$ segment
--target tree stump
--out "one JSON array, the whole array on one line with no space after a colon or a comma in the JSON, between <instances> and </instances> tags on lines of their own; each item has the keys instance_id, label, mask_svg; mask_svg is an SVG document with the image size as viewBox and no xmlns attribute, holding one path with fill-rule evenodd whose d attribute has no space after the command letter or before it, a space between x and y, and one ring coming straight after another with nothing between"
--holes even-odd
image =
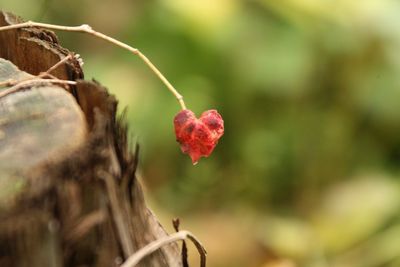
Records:
<instances>
[{"instance_id":1,"label":"tree stump","mask_svg":"<svg viewBox=\"0 0 400 267\"><path fill-rule=\"evenodd\" d=\"M135 252L152 241L168 235L150 210L146 207L141 186L135 176L138 160L138 147L133 153L128 145L127 128L123 118L116 118L117 101L105 88L94 82L82 81L83 73L78 61L74 57L51 73L59 79L77 81L76 86L63 86L48 82L28 84L16 92L0 97L0 266L28 266L32 267L53 266L117 266ZM60 45L54 32L37 28L24 28L0 32L0 82L14 81L0 89L0 93L19 81L29 79L48 69L70 53ZM183 266L177 244L170 244L148 256L137 266ZM9 13L0 12L0 27L22 21Z\"/></svg>"}]
</instances>

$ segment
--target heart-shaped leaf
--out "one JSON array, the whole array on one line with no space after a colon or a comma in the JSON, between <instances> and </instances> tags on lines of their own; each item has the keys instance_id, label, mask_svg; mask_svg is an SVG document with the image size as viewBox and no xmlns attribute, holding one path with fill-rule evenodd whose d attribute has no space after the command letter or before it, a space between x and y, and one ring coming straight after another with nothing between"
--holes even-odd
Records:
<instances>
[{"instance_id":1,"label":"heart-shaped leaf","mask_svg":"<svg viewBox=\"0 0 400 267\"><path fill-rule=\"evenodd\" d=\"M187 154L191 157L193 164L197 163L200 157L207 157L211 154L223 133L224 133L224 123L220 114L215 110L211 110L205 111L198 119L192 111L186 109L181 111L175 116L174 120L175 132L177 140L180 144L182 152Z\"/></svg>"}]
</instances>

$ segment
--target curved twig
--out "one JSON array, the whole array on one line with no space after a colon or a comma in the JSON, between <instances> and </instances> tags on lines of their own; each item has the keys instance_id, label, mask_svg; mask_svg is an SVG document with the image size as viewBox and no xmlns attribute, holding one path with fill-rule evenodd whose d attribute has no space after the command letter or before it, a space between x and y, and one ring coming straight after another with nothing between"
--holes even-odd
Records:
<instances>
[{"instance_id":1,"label":"curved twig","mask_svg":"<svg viewBox=\"0 0 400 267\"><path fill-rule=\"evenodd\" d=\"M134 48L118 40L104 34L96 31L90 26L86 24L83 24L79 26L66 26L35 22L31 21L0 27L0 31L23 28L28 27L39 27L53 30L57 30L75 32L80 32L89 34L94 36L100 39L102 39L127 50L141 58L144 62L156 75L166 86L171 93L175 96L181 106L182 109L186 109L186 106L183 100L183 96L179 93L153 63L142 53L136 48Z\"/></svg>"},{"instance_id":2,"label":"curved twig","mask_svg":"<svg viewBox=\"0 0 400 267\"><path fill-rule=\"evenodd\" d=\"M120 267L133 267L137 265L142 259L164 246L177 241L188 239L192 241L196 247L200 255L200 267L206 267L206 250L200 242L193 234L188 231L183 230L176 233L164 237L154 241L150 243L144 247L139 250L127 259Z\"/></svg>"},{"instance_id":3,"label":"curved twig","mask_svg":"<svg viewBox=\"0 0 400 267\"><path fill-rule=\"evenodd\" d=\"M23 81L22 81L11 87L2 91L0 91L0 98L4 97L8 95L16 92L27 86L31 85L40 84L46 84L46 83L50 84L54 83L72 85L76 85L75 81L64 80L56 79L44 79L38 78L40 79L30 79Z\"/></svg>"}]
</instances>

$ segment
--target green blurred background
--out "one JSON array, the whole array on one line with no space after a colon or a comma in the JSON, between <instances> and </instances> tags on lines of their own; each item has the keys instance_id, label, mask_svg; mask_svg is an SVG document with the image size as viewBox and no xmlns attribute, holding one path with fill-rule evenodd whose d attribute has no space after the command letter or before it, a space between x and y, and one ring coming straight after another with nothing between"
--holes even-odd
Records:
<instances>
[{"instance_id":1,"label":"green blurred background","mask_svg":"<svg viewBox=\"0 0 400 267\"><path fill-rule=\"evenodd\" d=\"M89 24L96 29L137 47L155 63L184 96L188 107L198 114L207 109L216 108L224 117L226 130L213 155L193 167L189 158L181 153L174 137L172 119L179 110L177 102L161 83L139 59L118 48L79 33L58 33L63 45L83 56L86 79L96 78L120 99L120 110L128 106L127 114L132 134L141 145L141 178L146 185L148 201L168 230L172 231L171 218L180 216L183 228L191 230L203 241L208 250L210 267L292 267L296 266L323 267L400 267L400 1L394 0L247 0L157 0L139 1L117 0L112 1L0 0L0 7L28 19L66 25ZM191 247L191 258L197 267L197 256Z\"/></svg>"}]
</instances>

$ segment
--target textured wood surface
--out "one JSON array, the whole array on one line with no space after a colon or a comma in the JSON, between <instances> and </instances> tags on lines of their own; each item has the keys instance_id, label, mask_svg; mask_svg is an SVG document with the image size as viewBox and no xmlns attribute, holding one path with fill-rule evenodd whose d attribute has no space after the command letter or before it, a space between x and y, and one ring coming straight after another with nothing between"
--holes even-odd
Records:
<instances>
[{"instance_id":1,"label":"textured wood surface","mask_svg":"<svg viewBox=\"0 0 400 267\"><path fill-rule=\"evenodd\" d=\"M53 32L42 29L32 28L25 28L23 29L17 29L0 32L0 58L4 58L9 60L15 64L21 70L31 74L36 75L47 70L51 66L52 66L70 52L59 45L58 38ZM51 74L61 79L65 79L74 80L83 78L83 73L77 61L75 60L70 60ZM17 23L22 21L22 19L10 13L0 11L0 25L3 26Z\"/></svg>"},{"instance_id":2,"label":"textured wood surface","mask_svg":"<svg viewBox=\"0 0 400 267\"><path fill-rule=\"evenodd\" d=\"M138 162L137 149L134 154L128 144L126 122L116 117L117 101L105 88L96 83L78 80L84 76L77 60L73 57L53 73L59 79L76 81L77 85L66 89L54 84L29 84L19 91L0 98L0 266L58 267L67 266L93 266L100 267L117 266L135 252L150 242L168 235L152 212L147 208L141 186L135 175ZM0 82L9 79L20 80L29 78L47 70L70 52L59 45L56 35L51 31L35 28L0 31L0 66ZM155 252L137 266L152 267L183 266L178 245L171 244ZM0 12L0 27L21 21L12 14Z\"/></svg>"},{"instance_id":3,"label":"textured wood surface","mask_svg":"<svg viewBox=\"0 0 400 267\"><path fill-rule=\"evenodd\" d=\"M86 122L82 111L72 95L57 85L33 85L26 89L0 98L0 208L12 208L10 201L15 198L19 197L17 191L24 192L24 186L27 182L26 175L43 164L51 164L61 160L67 155L71 153L84 143L86 135ZM18 81L32 76L19 70L9 61L0 58L0 83L9 80ZM9 88L9 87L0 88L0 92Z\"/></svg>"}]
</instances>

